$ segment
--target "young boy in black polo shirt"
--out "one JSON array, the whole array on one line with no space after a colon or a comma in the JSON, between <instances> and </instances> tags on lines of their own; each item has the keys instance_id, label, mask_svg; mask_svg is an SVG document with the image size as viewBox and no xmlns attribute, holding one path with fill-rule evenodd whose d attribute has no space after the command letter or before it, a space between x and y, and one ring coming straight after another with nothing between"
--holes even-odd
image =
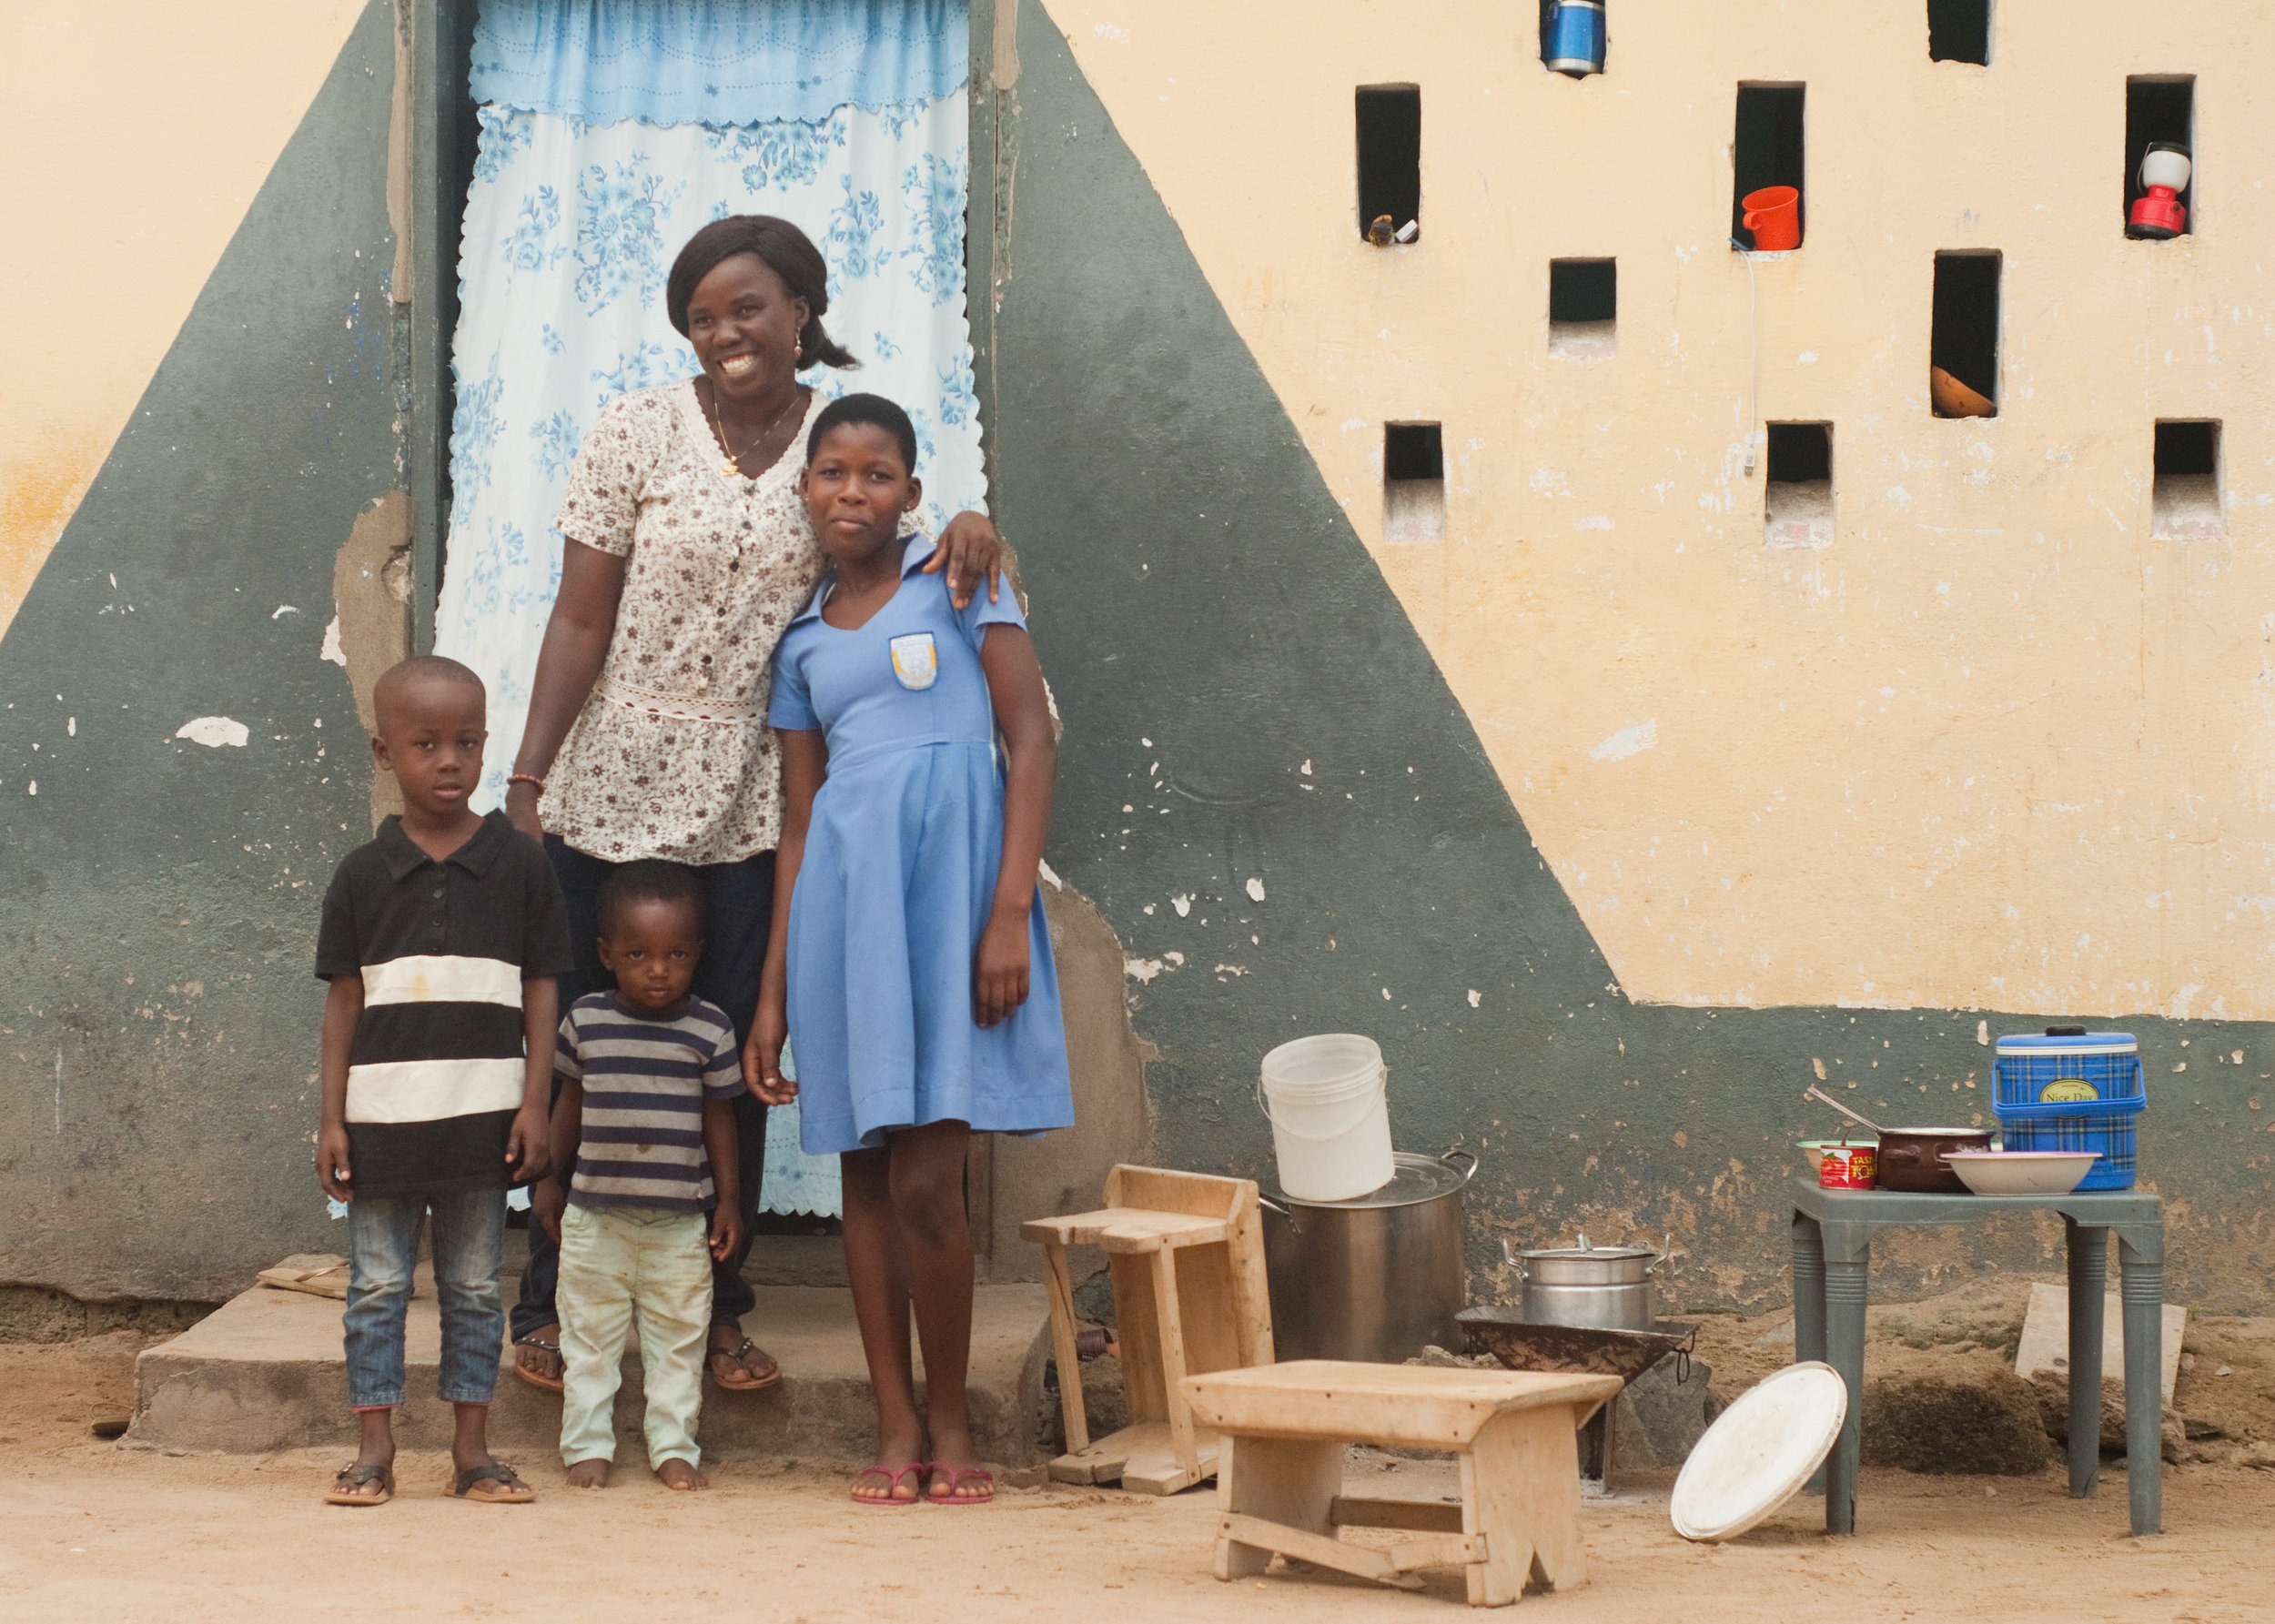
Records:
<instances>
[{"instance_id":1,"label":"young boy in black polo shirt","mask_svg":"<svg viewBox=\"0 0 2275 1624\"><path fill-rule=\"evenodd\" d=\"M455 1409L451 1496L497 1503L527 1502L535 1493L487 1449L485 1427L504 1334L500 1276L508 1185L544 1171L557 1006L556 978L573 965L562 899L543 851L497 812L480 817L466 804L480 776L487 701L480 678L458 661L429 656L396 664L374 686L376 764L396 776L406 809L340 863L324 902L315 972L330 983L323 1024L318 1175L326 1194L349 1205L350 1285L343 1320L351 1404L361 1419L361 1450L324 1497L332 1505L383 1505L394 1493L391 1410L405 1402L404 1328L421 1224L430 1216L442 1339L439 1392Z\"/></svg>"}]
</instances>

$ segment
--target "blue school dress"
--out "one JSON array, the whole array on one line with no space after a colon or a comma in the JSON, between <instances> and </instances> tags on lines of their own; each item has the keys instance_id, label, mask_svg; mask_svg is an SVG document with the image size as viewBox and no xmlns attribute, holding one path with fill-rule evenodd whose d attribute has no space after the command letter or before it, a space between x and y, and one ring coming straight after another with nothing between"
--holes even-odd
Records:
<instances>
[{"instance_id":1,"label":"blue school dress","mask_svg":"<svg viewBox=\"0 0 2275 1624\"><path fill-rule=\"evenodd\" d=\"M907 540L897 593L856 631L830 627L820 613L833 578L787 629L776 651L768 721L775 728L824 730L829 755L827 779L815 797L787 926L787 1016L799 1081L803 1150L815 1155L877 1146L890 1130L959 1119L976 1130L1029 1133L1072 1125L1074 1115L1057 984L1039 890L1028 911L1029 998L1006 1021L986 1030L973 1019L971 962L992 908L1002 852L1004 786L995 748L995 720L978 651L988 624L1025 624L1010 590L991 604L984 585L963 612L953 609L943 573L921 573L935 543L919 534Z\"/></svg>"}]
</instances>

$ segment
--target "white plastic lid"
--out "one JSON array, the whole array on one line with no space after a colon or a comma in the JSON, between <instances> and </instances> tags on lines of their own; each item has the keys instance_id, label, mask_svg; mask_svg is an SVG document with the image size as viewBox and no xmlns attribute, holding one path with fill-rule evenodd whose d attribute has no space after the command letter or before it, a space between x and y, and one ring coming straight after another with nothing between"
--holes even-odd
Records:
<instances>
[{"instance_id":1,"label":"white plastic lid","mask_svg":"<svg viewBox=\"0 0 2275 1624\"><path fill-rule=\"evenodd\" d=\"M1669 1511L1675 1532L1686 1538L1702 1541L1726 1540L1753 1528L1777 1510L1805 1485L1837 1441L1847 1407L1846 1386L1827 1364L1811 1360L1783 1368L1738 1397L1706 1431L1689 1455L1673 1491Z\"/></svg>"},{"instance_id":2,"label":"white plastic lid","mask_svg":"<svg viewBox=\"0 0 2275 1624\"><path fill-rule=\"evenodd\" d=\"M2001 1035L1997 1041L1997 1054L2003 1057L2058 1058L2138 1054L2138 1044L2134 1034L2121 1032L2070 1032Z\"/></svg>"}]
</instances>

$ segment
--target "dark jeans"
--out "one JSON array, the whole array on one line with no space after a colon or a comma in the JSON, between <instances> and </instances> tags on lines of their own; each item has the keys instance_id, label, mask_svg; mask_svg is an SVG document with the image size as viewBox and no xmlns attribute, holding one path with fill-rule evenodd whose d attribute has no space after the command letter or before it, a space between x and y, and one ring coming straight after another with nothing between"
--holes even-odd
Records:
<instances>
[{"instance_id":1,"label":"dark jeans","mask_svg":"<svg viewBox=\"0 0 2275 1624\"><path fill-rule=\"evenodd\" d=\"M738 1044L746 1040L755 1009L773 914L774 853L767 851L736 862L694 867L706 900L705 947L693 979L693 993L723 1009L734 1024ZM597 892L617 864L571 848L559 835L548 834L544 842L563 893L577 969L560 982L560 1002L564 1010L574 998L614 985L597 956ZM742 1274L761 1196L767 1107L747 1092L735 1100L743 1242L729 1257L713 1265L713 1324L735 1324L756 1305L754 1293ZM534 1221L529 1230L530 1254L518 1300L511 1313L511 1334L517 1340L542 1326L559 1323L554 1300L558 1282L559 1246Z\"/></svg>"}]
</instances>

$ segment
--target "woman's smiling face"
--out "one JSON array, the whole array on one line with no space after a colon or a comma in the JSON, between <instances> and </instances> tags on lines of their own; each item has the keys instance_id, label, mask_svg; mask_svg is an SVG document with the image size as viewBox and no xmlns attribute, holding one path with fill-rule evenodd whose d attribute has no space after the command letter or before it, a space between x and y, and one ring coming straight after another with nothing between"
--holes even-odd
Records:
<instances>
[{"instance_id":1,"label":"woman's smiling face","mask_svg":"<svg viewBox=\"0 0 2275 1624\"><path fill-rule=\"evenodd\" d=\"M687 336L718 397L733 401L752 401L777 392L794 377L798 337L811 316L806 301L792 295L781 277L754 254L742 253L724 259L698 283L687 306Z\"/></svg>"}]
</instances>

